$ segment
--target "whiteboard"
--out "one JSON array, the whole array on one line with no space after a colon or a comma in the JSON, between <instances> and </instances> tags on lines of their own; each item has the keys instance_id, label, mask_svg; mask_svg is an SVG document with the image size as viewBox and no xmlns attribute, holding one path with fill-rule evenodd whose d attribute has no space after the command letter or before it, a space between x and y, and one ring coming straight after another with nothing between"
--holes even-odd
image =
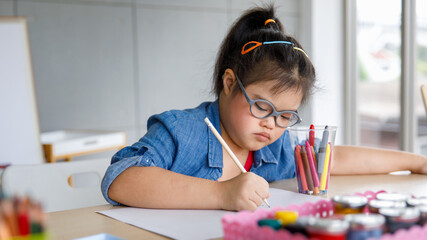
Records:
<instances>
[{"instance_id":1,"label":"whiteboard","mask_svg":"<svg viewBox=\"0 0 427 240\"><path fill-rule=\"evenodd\" d=\"M43 162L42 149L40 142L40 130L37 109L33 76L28 34L27 23L25 17L0 17L0 165L15 164L31 164Z\"/></svg>"}]
</instances>

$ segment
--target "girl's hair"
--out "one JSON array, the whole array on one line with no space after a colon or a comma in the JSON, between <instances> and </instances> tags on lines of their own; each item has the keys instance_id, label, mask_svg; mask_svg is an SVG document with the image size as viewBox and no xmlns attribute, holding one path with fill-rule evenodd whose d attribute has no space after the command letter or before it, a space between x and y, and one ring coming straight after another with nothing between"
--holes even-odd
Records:
<instances>
[{"instance_id":1,"label":"girl's hair","mask_svg":"<svg viewBox=\"0 0 427 240\"><path fill-rule=\"evenodd\" d=\"M310 60L302 50L300 43L292 37L285 34L283 26L279 19L275 17L275 9L273 5L269 5L265 7L257 7L247 11L234 23L225 39L222 43L217 58L214 74L214 91L218 98L224 86L222 76L227 68L232 69L242 82L245 87L256 82L271 80L279 80L272 90L275 93L291 89L295 89L303 93L302 104L311 95L315 80L315 70ZM274 41L287 41L293 43L294 45L280 43L274 44L262 45L242 55L242 49L244 45L251 41L263 42ZM234 88L235 92L240 88ZM270 20L266 22L269 18L275 21ZM301 49L299 50L295 49L294 47Z\"/></svg>"}]
</instances>

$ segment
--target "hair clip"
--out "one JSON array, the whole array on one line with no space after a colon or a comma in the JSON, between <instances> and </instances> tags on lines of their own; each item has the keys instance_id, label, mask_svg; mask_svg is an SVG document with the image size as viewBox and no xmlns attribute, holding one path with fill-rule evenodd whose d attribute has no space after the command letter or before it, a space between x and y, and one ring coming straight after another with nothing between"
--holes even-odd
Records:
<instances>
[{"instance_id":1,"label":"hair clip","mask_svg":"<svg viewBox=\"0 0 427 240\"><path fill-rule=\"evenodd\" d=\"M247 42L242 48L241 55L243 55L249 52L262 45L275 44L287 44L293 46L293 49L297 50L303 53L308 58L309 58L308 56L303 49L294 46L295 44L291 42L287 41L271 41L263 42L253 41L249 41L251 42ZM247 46L252 44L254 45L246 49Z\"/></svg>"},{"instance_id":2,"label":"hair clip","mask_svg":"<svg viewBox=\"0 0 427 240\"><path fill-rule=\"evenodd\" d=\"M272 19L267 19L264 24L265 26L269 23L271 22L276 23L276 21Z\"/></svg>"},{"instance_id":3,"label":"hair clip","mask_svg":"<svg viewBox=\"0 0 427 240\"><path fill-rule=\"evenodd\" d=\"M306 54L304 50L298 47L294 47L296 46L292 47L296 50L297 50L305 54L306 57L309 58L307 54Z\"/></svg>"}]
</instances>

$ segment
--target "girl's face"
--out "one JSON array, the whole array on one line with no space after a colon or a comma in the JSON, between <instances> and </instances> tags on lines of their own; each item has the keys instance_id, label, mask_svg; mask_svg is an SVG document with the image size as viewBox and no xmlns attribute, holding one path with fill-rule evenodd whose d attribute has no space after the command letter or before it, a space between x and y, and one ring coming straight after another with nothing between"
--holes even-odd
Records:
<instances>
[{"instance_id":1,"label":"girl's face","mask_svg":"<svg viewBox=\"0 0 427 240\"><path fill-rule=\"evenodd\" d=\"M251 151L258 150L274 142L284 133L285 129L277 126L275 122L275 117L271 116L265 119L259 119L254 117L250 111L250 106L239 87L235 78L231 89L235 88L239 88L238 92L233 95L231 91L220 96L224 98L220 100L221 122L228 136L238 147ZM273 80L255 83L245 87L248 96L252 99L263 99L268 101L273 104L277 111L291 110L296 111L299 106L302 99L302 92L292 89L274 94L269 90L278 82Z\"/></svg>"}]
</instances>

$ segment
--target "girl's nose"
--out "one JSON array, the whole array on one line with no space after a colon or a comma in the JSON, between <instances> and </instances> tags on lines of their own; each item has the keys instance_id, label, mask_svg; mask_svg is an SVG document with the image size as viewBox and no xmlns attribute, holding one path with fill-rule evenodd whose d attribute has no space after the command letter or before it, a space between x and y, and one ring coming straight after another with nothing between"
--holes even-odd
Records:
<instances>
[{"instance_id":1,"label":"girl's nose","mask_svg":"<svg viewBox=\"0 0 427 240\"><path fill-rule=\"evenodd\" d=\"M273 129L275 126L275 117L273 116L271 116L267 118L261 120L261 124L262 126L267 128L268 129Z\"/></svg>"}]
</instances>

